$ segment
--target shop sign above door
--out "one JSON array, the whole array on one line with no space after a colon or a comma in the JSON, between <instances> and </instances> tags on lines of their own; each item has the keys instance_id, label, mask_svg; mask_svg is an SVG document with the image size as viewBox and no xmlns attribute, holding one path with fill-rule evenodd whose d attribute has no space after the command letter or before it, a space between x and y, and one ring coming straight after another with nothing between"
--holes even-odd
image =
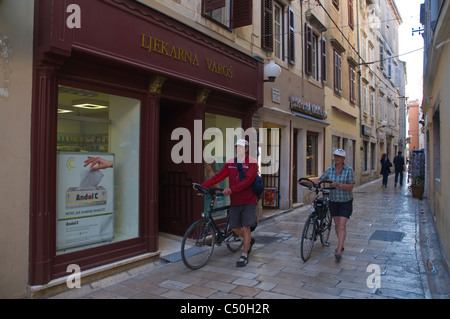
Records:
<instances>
[{"instance_id":1,"label":"shop sign above door","mask_svg":"<svg viewBox=\"0 0 450 319\"><path fill-rule=\"evenodd\" d=\"M176 46L170 43L152 36L144 34L141 34L141 48L146 49L150 54L155 53L164 55L177 61L190 64L194 66L199 67L199 61L198 54ZM206 66L209 71L221 76L223 76L232 79L233 75L232 66L225 66L220 63L207 58L205 60Z\"/></svg>"},{"instance_id":2,"label":"shop sign above door","mask_svg":"<svg viewBox=\"0 0 450 319\"><path fill-rule=\"evenodd\" d=\"M76 59L80 57L72 52L79 52L84 56L94 56L101 64L104 60L109 68L111 60L122 65L136 67L148 73L192 83L200 87L204 87L257 102L262 105L263 97L263 62L259 59L239 50L232 45L223 42L145 5L132 0L108 0L102 1L76 0L76 5L67 5L65 1L38 1L36 10L42 13L37 22L39 32L35 52L36 59L46 63L50 60L54 63L64 63L69 59Z\"/></svg>"},{"instance_id":3,"label":"shop sign above door","mask_svg":"<svg viewBox=\"0 0 450 319\"><path fill-rule=\"evenodd\" d=\"M300 98L296 97L289 97L289 105L292 110L298 112L310 115L316 117L316 118L325 119L327 118L327 113L323 110L321 106L308 102L303 102Z\"/></svg>"}]
</instances>

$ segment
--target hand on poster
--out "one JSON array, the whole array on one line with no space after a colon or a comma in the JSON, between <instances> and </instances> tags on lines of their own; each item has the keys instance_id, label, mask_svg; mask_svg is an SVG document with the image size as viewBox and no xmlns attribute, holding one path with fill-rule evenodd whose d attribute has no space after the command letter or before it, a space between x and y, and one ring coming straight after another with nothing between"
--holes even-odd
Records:
<instances>
[{"instance_id":1,"label":"hand on poster","mask_svg":"<svg viewBox=\"0 0 450 319\"><path fill-rule=\"evenodd\" d=\"M104 159L100 157L94 157L88 156L88 159L84 161L84 167L88 166L90 163L90 170L94 170L103 169L111 167L113 167L113 161L109 161Z\"/></svg>"}]
</instances>

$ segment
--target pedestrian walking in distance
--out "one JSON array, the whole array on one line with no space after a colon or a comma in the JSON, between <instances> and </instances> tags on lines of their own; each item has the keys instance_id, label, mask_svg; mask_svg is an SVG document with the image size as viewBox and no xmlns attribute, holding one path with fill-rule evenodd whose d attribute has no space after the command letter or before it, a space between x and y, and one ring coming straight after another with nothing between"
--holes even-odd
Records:
<instances>
[{"instance_id":1,"label":"pedestrian walking in distance","mask_svg":"<svg viewBox=\"0 0 450 319\"><path fill-rule=\"evenodd\" d=\"M381 167L380 173L382 176L382 186L387 188L388 178L388 177L391 172L390 166L391 168L392 166L392 164L389 159L387 154L385 152L382 156L381 161L380 159Z\"/></svg>"},{"instance_id":2,"label":"pedestrian walking in distance","mask_svg":"<svg viewBox=\"0 0 450 319\"><path fill-rule=\"evenodd\" d=\"M403 156L402 155L402 151L398 151L398 155L394 157L393 164L394 164L395 172L395 180L394 187L396 187L398 182L400 183L400 186L403 186L403 173L405 170L405 160Z\"/></svg>"},{"instance_id":3,"label":"pedestrian walking in distance","mask_svg":"<svg viewBox=\"0 0 450 319\"><path fill-rule=\"evenodd\" d=\"M257 222L256 210L257 200L257 196L253 193L252 186L258 172L257 160L249 156L249 151L248 142L244 139L238 139L235 145L237 157L228 160L219 172L202 184L202 187L208 188L218 183L228 177L229 179L229 188L223 189L223 194L230 197L230 225L234 233L243 239L243 252L236 264L237 267L245 267L248 262L248 256L255 241L251 236L251 228L255 227ZM241 180L237 163L241 164L245 174L245 178Z\"/></svg>"}]
</instances>

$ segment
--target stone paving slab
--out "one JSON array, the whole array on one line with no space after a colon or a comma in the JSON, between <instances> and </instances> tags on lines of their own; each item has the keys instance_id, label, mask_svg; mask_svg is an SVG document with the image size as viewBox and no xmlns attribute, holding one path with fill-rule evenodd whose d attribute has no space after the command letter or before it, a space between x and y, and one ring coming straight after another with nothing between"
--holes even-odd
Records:
<instances>
[{"instance_id":1,"label":"stone paving slab","mask_svg":"<svg viewBox=\"0 0 450 319\"><path fill-rule=\"evenodd\" d=\"M256 239L247 267L236 268L235 263L240 253L231 253L225 246L217 247L209 263L199 270L189 270L181 261L168 263L162 260L153 263L151 267L145 265L101 281L84 284L81 289L70 290L52 297L56 299L70 298L87 299L127 298L132 299L246 299L295 299L299 298L316 299L425 299L431 296L427 282L427 274L422 260L418 242L418 215L420 204L418 199L414 199L406 186L402 188L381 188L381 182L375 181L356 188L354 195L354 212L347 225L347 237L341 262L335 262L334 255L338 240L333 229L330 235L330 247L324 247L317 240L310 259L305 263L300 259L300 236L306 219L309 213L309 205L260 222L257 229L253 234ZM376 240L370 237L377 231L403 232L401 240ZM381 285L375 287L376 278Z\"/></svg>"}]
</instances>

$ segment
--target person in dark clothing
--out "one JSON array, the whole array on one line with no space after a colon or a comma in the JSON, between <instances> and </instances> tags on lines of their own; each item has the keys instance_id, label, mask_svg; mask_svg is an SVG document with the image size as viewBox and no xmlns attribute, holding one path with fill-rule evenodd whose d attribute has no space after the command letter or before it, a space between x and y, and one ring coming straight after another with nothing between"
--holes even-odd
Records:
<instances>
[{"instance_id":1,"label":"person in dark clothing","mask_svg":"<svg viewBox=\"0 0 450 319\"><path fill-rule=\"evenodd\" d=\"M381 169L380 173L383 177L382 182L382 186L387 187L388 180L388 176L391 172L390 168L392 165L386 153L384 153L380 161L381 165Z\"/></svg>"},{"instance_id":2,"label":"person in dark clothing","mask_svg":"<svg viewBox=\"0 0 450 319\"><path fill-rule=\"evenodd\" d=\"M393 162L395 169L395 182L394 186L396 187L399 180L400 183L400 186L403 186L403 173L405 169L405 160L403 156L401 151L399 151L397 156L395 156ZM399 175L400 177L400 182L399 179Z\"/></svg>"}]
</instances>

